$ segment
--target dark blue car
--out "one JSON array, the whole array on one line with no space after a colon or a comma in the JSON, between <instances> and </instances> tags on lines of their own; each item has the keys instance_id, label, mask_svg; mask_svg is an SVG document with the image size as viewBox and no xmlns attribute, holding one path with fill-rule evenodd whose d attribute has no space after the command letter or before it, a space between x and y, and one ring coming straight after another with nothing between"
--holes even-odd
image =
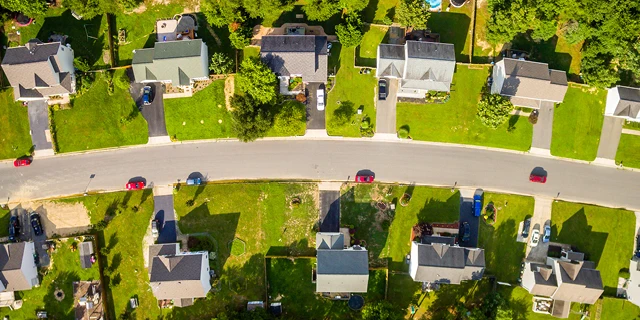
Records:
<instances>
[{"instance_id":1,"label":"dark blue car","mask_svg":"<svg viewBox=\"0 0 640 320\"><path fill-rule=\"evenodd\" d=\"M476 192L474 195L474 215L477 217L481 216L482 212L482 203L483 201L481 192Z\"/></svg>"},{"instance_id":2,"label":"dark blue car","mask_svg":"<svg viewBox=\"0 0 640 320\"><path fill-rule=\"evenodd\" d=\"M20 225L19 224L18 217L16 216L12 216L10 217L9 228L9 241L12 242L17 242L17 241L19 234Z\"/></svg>"},{"instance_id":3,"label":"dark blue car","mask_svg":"<svg viewBox=\"0 0 640 320\"><path fill-rule=\"evenodd\" d=\"M152 90L150 86L145 86L143 89L143 95L142 99L143 105L150 105L152 101Z\"/></svg>"}]
</instances>

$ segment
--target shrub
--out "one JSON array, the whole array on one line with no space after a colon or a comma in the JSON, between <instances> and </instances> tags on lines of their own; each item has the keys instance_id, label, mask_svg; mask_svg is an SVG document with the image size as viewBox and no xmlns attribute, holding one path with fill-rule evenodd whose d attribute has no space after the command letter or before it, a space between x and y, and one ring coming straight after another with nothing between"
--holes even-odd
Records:
<instances>
[{"instance_id":1,"label":"shrub","mask_svg":"<svg viewBox=\"0 0 640 320\"><path fill-rule=\"evenodd\" d=\"M536 112L531 112L528 118L528 119L530 123L535 125L537 123L538 119L538 113Z\"/></svg>"},{"instance_id":2,"label":"shrub","mask_svg":"<svg viewBox=\"0 0 640 320\"><path fill-rule=\"evenodd\" d=\"M296 99L298 102L305 103L307 99L306 95L304 93L300 93L296 95Z\"/></svg>"},{"instance_id":3,"label":"shrub","mask_svg":"<svg viewBox=\"0 0 640 320\"><path fill-rule=\"evenodd\" d=\"M225 74L230 72L233 64L230 58L222 52L217 52L212 55L210 64L209 69L215 73L213 74Z\"/></svg>"},{"instance_id":4,"label":"shrub","mask_svg":"<svg viewBox=\"0 0 640 320\"><path fill-rule=\"evenodd\" d=\"M514 108L513 104L506 98L498 94L490 94L484 96L480 102L478 103L477 116L484 125L494 129L503 124L508 118L510 113Z\"/></svg>"},{"instance_id":5,"label":"shrub","mask_svg":"<svg viewBox=\"0 0 640 320\"><path fill-rule=\"evenodd\" d=\"M398 131L398 137L402 139L407 139L409 136L409 131L406 127L402 126Z\"/></svg>"},{"instance_id":6,"label":"shrub","mask_svg":"<svg viewBox=\"0 0 640 320\"><path fill-rule=\"evenodd\" d=\"M192 199L188 200L184 203L189 207L192 207L195 203L196 202Z\"/></svg>"},{"instance_id":7,"label":"shrub","mask_svg":"<svg viewBox=\"0 0 640 320\"><path fill-rule=\"evenodd\" d=\"M382 23L386 25L390 25L393 24L393 20L390 17L386 16L382 19Z\"/></svg>"}]
</instances>

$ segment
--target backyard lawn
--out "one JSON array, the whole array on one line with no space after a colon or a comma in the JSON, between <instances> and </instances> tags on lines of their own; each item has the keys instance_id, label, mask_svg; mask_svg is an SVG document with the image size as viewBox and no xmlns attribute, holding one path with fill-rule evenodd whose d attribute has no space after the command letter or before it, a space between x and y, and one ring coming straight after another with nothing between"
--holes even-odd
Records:
<instances>
[{"instance_id":1,"label":"backyard lawn","mask_svg":"<svg viewBox=\"0 0 640 320\"><path fill-rule=\"evenodd\" d=\"M176 98L164 100L166 125L169 136L176 140L190 140L203 139L226 138L234 136L231 128L232 122L230 113L225 107L224 86L225 80L217 80L203 90L196 92L191 98Z\"/></svg>"},{"instance_id":2,"label":"backyard lawn","mask_svg":"<svg viewBox=\"0 0 640 320\"><path fill-rule=\"evenodd\" d=\"M366 115L370 120L370 127L375 128L376 113L375 106L375 89L377 82L373 70L371 74L359 74L359 69L354 67L354 48L340 48L340 45L334 44L331 50L331 55L329 59L329 73L332 73L334 65L338 70L335 79L335 86L327 93L326 116L327 133L331 135L351 137L361 137L360 126L362 120ZM357 114L357 109L362 109L362 115Z\"/></svg>"},{"instance_id":3,"label":"backyard lawn","mask_svg":"<svg viewBox=\"0 0 640 320\"><path fill-rule=\"evenodd\" d=\"M356 49L356 60L355 65L359 66L375 68L376 66L377 50L379 43L388 43L388 37L387 33L390 28L370 25L366 27L362 42Z\"/></svg>"},{"instance_id":4,"label":"backyard lawn","mask_svg":"<svg viewBox=\"0 0 640 320\"><path fill-rule=\"evenodd\" d=\"M585 253L586 259L594 261L601 274L606 295L615 295L619 271L624 268L628 268L630 255L633 251L634 243L634 236L635 216L633 212L621 209L615 209L568 202L553 202L551 220L552 224L551 241L569 244L575 246L580 251Z\"/></svg>"},{"instance_id":5,"label":"backyard lawn","mask_svg":"<svg viewBox=\"0 0 640 320\"><path fill-rule=\"evenodd\" d=\"M456 55L456 62L470 62L470 51L472 39L472 30L471 21L473 8L473 4L469 3L459 8L450 7L450 11L432 12L428 20L427 26L432 32L440 34L440 42L454 44ZM449 4L448 0L442 1L442 8L446 8Z\"/></svg>"},{"instance_id":6,"label":"backyard lawn","mask_svg":"<svg viewBox=\"0 0 640 320\"><path fill-rule=\"evenodd\" d=\"M138 110L128 91L115 86L113 95L107 93L107 84L102 74L98 73L95 81L88 91L80 96L73 99L71 103L71 109L54 111L52 119L52 134L55 140L55 145L60 153L147 143L148 137L148 130L146 121ZM116 70L116 78L120 72L125 70Z\"/></svg>"},{"instance_id":7,"label":"backyard lawn","mask_svg":"<svg viewBox=\"0 0 640 320\"><path fill-rule=\"evenodd\" d=\"M405 127L409 130L411 138L418 140L467 144L526 151L530 149L533 129L532 125L528 121L527 117L511 116L508 121L497 129L491 129L483 125L476 116L477 110L477 104L489 73L487 69L470 69L465 66L457 65L451 91L451 99L443 104L429 104L397 103L397 128Z\"/></svg>"},{"instance_id":8,"label":"backyard lawn","mask_svg":"<svg viewBox=\"0 0 640 320\"><path fill-rule=\"evenodd\" d=\"M384 18L387 17L393 21L395 17L396 10L399 0L370 0L367 7L363 11L364 21L366 22L378 24L384 24Z\"/></svg>"},{"instance_id":9,"label":"backyard lawn","mask_svg":"<svg viewBox=\"0 0 640 320\"><path fill-rule=\"evenodd\" d=\"M31 154L32 145L27 107L23 107L21 103L13 101L13 89L9 88L0 92L0 159L12 159Z\"/></svg>"},{"instance_id":10,"label":"backyard lawn","mask_svg":"<svg viewBox=\"0 0 640 320\"><path fill-rule=\"evenodd\" d=\"M616 163L622 163L624 166L629 167L640 168L640 136L627 134L622 134L620 140L616 156Z\"/></svg>"},{"instance_id":11,"label":"backyard lawn","mask_svg":"<svg viewBox=\"0 0 640 320\"><path fill-rule=\"evenodd\" d=\"M415 186L378 184L365 185L357 184L350 184L343 187L341 191L341 224L355 227L354 239L364 240L372 258L370 265L384 264L382 259L389 258L389 269L396 271L407 271L407 266L404 262L404 258L410 250L411 234L412 227L419 222L450 222L457 221L459 217L459 192L451 193L450 189ZM396 203L395 213L390 210L379 210L377 202ZM412 195L408 206L402 206L398 202L404 193Z\"/></svg>"},{"instance_id":12,"label":"backyard lawn","mask_svg":"<svg viewBox=\"0 0 640 320\"><path fill-rule=\"evenodd\" d=\"M604 117L604 111L606 96L606 91L593 88L577 88L569 87L563 103L557 105L554 111L553 129L551 147L551 154L555 156L591 161L595 159L597 154Z\"/></svg>"},{"instance_id":13,"label":"backyard lawn","mask_svg":"<svg viewBox=\"0 0 640 320\"><path fill-rule=\"evenodd\" d=\"M523 288L519 286L510 287L498 285L498 292L503 296L514 313L514 319L545 320L550 320L559 319L547 314L536 313L532 311L533 302L532 301L533 296ZM595 305L582 305L578 303L571 303L571 310L568 319L575 320L598 319L596 315L596 309ZM583 307L590 312L590 316L583 319L581 312ZM602 317L599 319L627 319L625 318L608 318Z\"/></svg>"},{"instance_id":14,"label":"backyard lawn","mask_svg":"<svg viewBox=\"0 0 640 320\"><path fill-rule=\"evenodd\" d=\"M602 313L600 319L614 319L635 320L640 319L640 307L639 307L628 301L623 299L617 299L606 297L602 299L603 301Z\"/></svg>"},{"instance_id":15,"label":"backyard lawn","mask_svg":"<svg viewBox=\"0 0 640 320\"><path fill-rule=\"evenodd\" d=\"M570 81L581 82L579 75L580 71L580 66L582 42L574 45L568 44L562 35L556 35L547 41L535 41L530 38L528 34L521 34L517 36L512 41L512 49L524 50L529 53L529 60L548 63L550 69L562 70L567 72L567 76Z\"/></svg>"},{"instance_id":16,"label":"backyard lawn","mask_svg":"<svg viewBox=\"0 0 640 320\"><path fill-rule=\"evenodd\" d=\"M85 269L81 268L79 255L78 251L71 251L72 243L79 244L71 238L67 240L58 242L56 251L51 254L52 265L45 275L40 277L41 281L40 286L27 291L16 292L16 299L22 299L24 302L22 308L11 311L10 308L0 308L0 317L8 316L12 319L34 319L37 311L46 310L49 318L64 319L74 318L73 281L86 280L100 280L100 276L98 264L94 264L91 268ZM54 292L58 288L64 292L64 297L62 301L55 300Z\"/></svg>"},{"instance_id":17,"label":"backyard lawn","mask_svg":"<svg viewBox=\"0 0 640 320\"><path fill-rule=\"evenodd\" d=\"M0 225L3 226L8 226L9 224L10 214L10 210L0 207ZM6 228L2 227L4 228L0 228L0 237L7 237L9 234L8 227Z\"/></svg>"},{"instance_id":18,"label":"backyard lawn","mask_svg":"<svg viewBox=\"0 0 640 320\"><path fill-rule=\"evenodd\" d=\"M522 243L516 241L519 224L527 218L532 217L534 208L534 199L530 197L506 194L489 193L484 192L484 207L492 202L497 210L497 222L492 226L484 222L480 221L479 236L479 247L485 249L486 275L496 276L497 280L503 282L516 283L520 270L520 266L525 254L526 244Z\"/></svg>"},{"instance_id":19,"label":"backyard lawn","mask_svg":"<svg viewBox=\"0 0 640 320\"><path fill-rule=\"evenodd\" d=\"M490 18L490 14L488 10L488 1L477 1L476 15L475 19L475 38L473 52L472 62L483 64L493 61L491 57L495 55L493 46L487 42L486 37L487 32L486 27L487 22Z\"/></svg>"},{"instance_id":20,"label":"backyard lawn","mask_svg":"<svg viewBox=\"0 0 640 320\"><path fill-rule=\"evenodd\" d=\"M174 206L179 217L179 226L182 233L206 232L215 238L218 247L217 258L222 270L215 270L219 280L220 291L212 296L211 300L199 300L194 307L183 310L175 310L174 314L187 317L209 318L226 307L241 308L249 300L262 300L265 296L264 258L267 254L280 255L312 255L315 251L315 234L314 227L318 219L317 192L317 184L265 183L240 183L232 184L222 183L196 187L182 187L175 194ZM231 255L231 244L233 240L245 249ZM291 204L294 199L299 200L301 204Z\"/></svg>"}]
</instances>

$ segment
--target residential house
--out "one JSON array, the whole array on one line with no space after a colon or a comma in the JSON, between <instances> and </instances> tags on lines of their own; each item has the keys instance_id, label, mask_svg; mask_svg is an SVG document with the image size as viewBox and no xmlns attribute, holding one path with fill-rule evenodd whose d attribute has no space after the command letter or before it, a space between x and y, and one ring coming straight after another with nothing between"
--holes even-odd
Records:
<instances>
[{"instance_id":1,"label":"residential house","mask_svg":"<svg viewBox=\"0 0 640 320\"><path fill-rule=\"evenodd\" d=\"M405 45L381 44L377 48L376 76L380 78L399 78L397 97L424 98L428 91L434 91L449 92L455 69L455 53L454 44L416 41L408 40Z\"/></svg>"},{"instance_id":2,"label":"residential house","mask_svg":"<svg viewBox=\"0 0 640 320\"><path fill-rule=\"evenodd\" d=\"M640 88L627 87L623 86L618 86L608 89L605 111L605 115L608 116L619 117L631 121L640 122Z\"/></svg>"},{"instance_id":3,"label":"residential house","mask_svg":"<svg viewBox=\"0 0 640 320\"><path fill-rule=\"evenodd\" d=\"M209 62L208 49L205 43L200 39L186 41L178 41L156 42L153 48L135 50L132 62L132 66L135 82L141 83L156 82L160 82L185 89L187 91L191 90L195 81L203 80L207 80L209 75Z\"/></svg>"},{"instance_id":4,"label":"residential house","mask_svg":"<svg viewBox=\"0 0 640 320\"><path fill-rule=\"evenodd\" d=\"M629 270L630 277L628 282L628 286L626 290L627 295L627 299L635 305L640 306L640 257L637 253L631 260Z\"/></svg>"},{"instance_id":5,"label":"residential house","mask_svg":"<svg viewBox=\"0 0 640 320\"><path fill-rule=\"evenodd\" d=\"M485 265L484 249L474 248L468 248L456 246L454 237L436 236L425 236L419 241L413 241L411 245L411 252L409 266L409 273L413 280L421 282L443 284L459 284L463 281L472 280L480 280L483 276Z\"/></svg>"},{"instance_id":6,"label":"residential house","mask_svg":"<svg viewBox=\"0 0 640 320\"><path fill-rule=\"evenodd\" d=\"M75 70L73 65L74 57L74 51L68 43L66 46L59 42L43 43L37 39L32 39L23 46L8 48L2 61L2 68L14 91L14 100L20 101L47 100L57 98L63 99L76 92Z\"/></svg>"},{"instance_id":7,"label":"residential house","mask_svg":"<svg viewBox=\"0 0 640 320\"><path fill-rule=\"evenodd\" d=\"M327 36L303 35L270 35L262 37L261 41L260 58L277 76L281 83L280 90L282 94L288 94L288 88L289 80L293 78L300 77L304 83L326 83L328 74L327 71L328 62L327 49Z\"/></svg>"},{"instance_id":8,"label":"residential house","mask_svg":"<svg viewBox=\"0 0 640 320\"><path fill-rule=\"evenodd\" d=\"M563 318L567 318L569 314L571 302L594 304L599 298L604 291L602 279L599 271L595 269L595 263L591 261L585 261L583 253L563 250L561 258L547 257L545 264L526 261L522 277L522 286L529 291L532 295L539 296L549 297L554 300L551 314L556 317Z\"/></svg>"},{"instance_id":9,"label":"residential house","mask_svg":"<svg viewBox=\"0 0 640 320\"><path fill-rule=\"evenodd\" d=\"M208 252L179 252L179 243L170 244L153 245L149 247L150 256L149 269L150 285L154 295L160 301L173 301L173 306L180 307L184 307L192 305L195 298L204 298L211 289L209 262Z\"/></svg>"},{"instance_id":10,"label":"residential house","mask_svg":"<svg viewBox=\"0 0 640 320\"><path fill-rule=\"evenodd\" d=\"M564 99L568 86L566 72L557 70L549 69L548 64L544 63L508 58L504 58L495 64L493 68L491 91L492 94L499 94L509 98L514 105L519 106L538 109L543 102L550 103L561 103Z\"/></svg>"},{"instance_id":11,"label":"residential house","mask_svg":"<svg viewBox=\"0 0 640 320\"><path fill-rule=\"evenodd\" d=\"M19 242L0 245L0 292L8 292L29 290L39 285L39 281L37 269L34 259L35 247L33 242Z\"/></svg>"},{"instance_id":12,"label":"residential house","mask_svg":"<svg viewBox=\"0 0 640 320\"><path fill-rule=\"evenodd\" d=\"M356 292L367 292L369 274L368 259L368 252L365 248L358 246L345 248L344 235L338 232L321 232L316 235L317 258L316 275L316 292L335 298L339 297L344 298L349 296L349 293Z\"/></svg>"}]
</instances>

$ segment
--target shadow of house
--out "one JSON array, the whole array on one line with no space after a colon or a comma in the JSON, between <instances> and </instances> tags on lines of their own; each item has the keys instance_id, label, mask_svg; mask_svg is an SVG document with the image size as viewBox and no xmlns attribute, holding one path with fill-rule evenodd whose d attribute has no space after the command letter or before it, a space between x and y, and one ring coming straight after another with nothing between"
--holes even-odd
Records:
<instances>
[{"instance_id":1,"label":"shadow of house","mask_svg":"<svg viewBox=\"0 0 640 320\"><path fill-rule=\"evenodd\" d=\"M447 12L440 12L438 13L432 13L429 18L427 26L432 32L440 34L441 40L442 42L455 44L454 45L456 49L455 58L457 62L470 62L469 49L465 47L466 42L469 35L469 28L471 21L470 17L463 13ZM451 26L457 26L454 28Z\"/></svg>"},{"instance_id":2,"label":"shadow of house","mask_svg":"<svg viewBox=\"0 0 640 320\"><path fill-rule=\"evenodd\" d=\"M287 246L270 246L266 254L267 257L275 257L284 256L288 257L295 256L310 257L314 257L315 252L315 248L309 246L309 243L307 239L300 239L302 240L295 241L291 243Z\"/></svg>"},{"instance_id":3,"label":"shadow of house","mask_svg":"<svg viewBox=\"0 0 640 320\"><path fill-rule=\"evenodd\" d=\"M340 227L340 191L320 191L320 205L319 228L319 232L338 232Z\"/></svg>"},{"instance_id":4,"label":"shadow of house","mask_svg":"<svg viewBox=\"0 0 640 320\"><path fill-rule=\"evenodd\" d=\"M559 37L555 35L547 41L537 41L532 39L529 32L517 36L511 41L512 47L529 52L529 58L532 60L544 62L548 63L550 68L566 71L571 81L581 82L579 74L570 73L570 69L573 58L570 53L562 52L557 52L558 48L558 43Z\"/></svg>"},{"instance_id":5,"label":"shadow of house","mask_svg":"<svg viewBox=\"0 0 640 320\"><path fill-rule=\"evenodd\" d=\"M431 223L438 222L445 223L459 221L460 203L460 195L459 191L455 191L445 202L434 198L428 198L420 210L417 215L419 222L424 222Z\"/></svg>"},{"instance_id":6,"label":"shadow of house","mask_svg":"<svg viewBox=\"0 0 640 320\"><path fill-rule=\"evenodd\" d=\"M517 281L521 267L521 263L525 254L526 243L514 242L514 236L517 232L519 222L512 219L501 223L498 228L493 230L493 238L489 247L485 242L485 258L487 262L487 273L494 274L500 277L496 280L500 281L514 283ZM509 245L504 244L509 243Z\"/></svg>"},{"instance_id":7,"label":"shadow of house","mask_svg":"<svg viewBox=\"0 0 640 320\"><path fill-rule=\"evenodd\" d=\"M557 225L552 225L552 234L557 234L557 242L566 243L576 247L578 251L585 253L585 260L593 261L597 267L599 266L601 257L609 234L602 232L596 232L592 230L593 226L589 225L583 208L581 208L568 219L563 222L560 233L557 232Z\"/></svg>"}]
</instances>

